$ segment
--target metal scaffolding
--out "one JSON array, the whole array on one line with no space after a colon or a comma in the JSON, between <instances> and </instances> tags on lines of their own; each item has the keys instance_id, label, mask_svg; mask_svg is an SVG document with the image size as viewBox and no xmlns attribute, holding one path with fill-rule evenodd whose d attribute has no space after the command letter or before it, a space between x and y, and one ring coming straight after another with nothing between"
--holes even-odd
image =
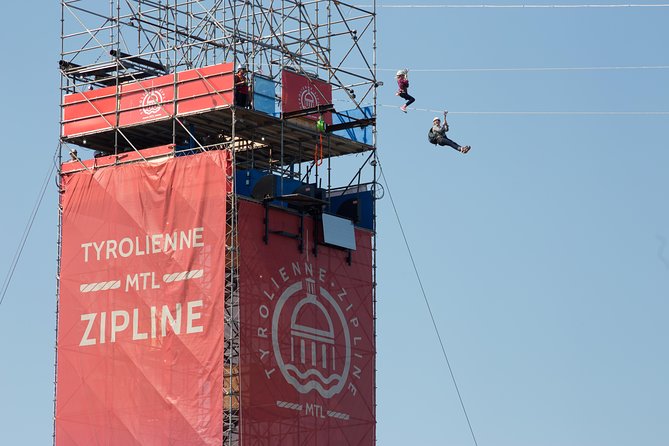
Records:
<instances>
[{"instance_id":1,"label":"metal scaffolding","mask_svg":"<svg viewBox=\"0 0 669 446\"><path fill-rule=\"evenodd\" d=\"M237 445L239 441L240 400L238 254L237 200L235 176L239 168L259 168L310 183L327 183L323 188L331 192L333 182L347 185L339 189L352 189L363 185L377 192L376 154L376 90L379 85L376 75L376 2L363 6L331 0L61 0L61 110L65 107L64 98L68 95L114 86L119 96L121 86L183 71L224 63L234 63L234 67L246 67L251 74L274 83L278 89L274 99L281 111L281 76L286 70L329 83L332 88L332 109L348 117L346 128L366 127L371 133L370 140L362 142L330 133L324 135L303 121L303 116L280 113L268 114L231 105L222 113L183 118L174 113L157 128L114 126L108 131L93 135L71 137L61 136L61 154L83 148L109 155L164 145L175 147L187 145L192 152L229 149L232 163L230 175L231 189L227 202L226 305L226 332L225 384L224 445ZM314 161L312 141L322 140L320 164ZM337 173L333 175L332 162L336 156L362 154L337 163ZM374 236L373 245L374 303L376 274L376 240ZM83 159L88 152L79 150L78 156Z\"/></svg>"},{"instance_id":2,"label":"metal scaffolding","mask_svg":"<svg viewBox=\"0 0 669 446\"><path fill-rule=\"evenodd\" d=\"M231 62L275 80L285 68L324 79L331 84L337 108L360 108L375 102L374 96L377 85L375 73L375 11L334 0L248 0L244 1L224 0L110 0L106 3L99 0L62 0L61 34L62 38L60 67L63 79L62 94L85 90L92 87L110 86L223 62Z\"/></svg>"}]
</instances>

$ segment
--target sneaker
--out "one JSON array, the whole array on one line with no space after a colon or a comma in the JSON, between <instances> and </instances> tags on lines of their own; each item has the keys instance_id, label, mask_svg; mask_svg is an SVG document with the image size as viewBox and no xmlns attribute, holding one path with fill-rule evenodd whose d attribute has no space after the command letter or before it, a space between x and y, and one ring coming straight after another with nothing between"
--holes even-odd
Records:
<instances>
[{"instance_id":1,"label":"sneaker","mask_svg":"<svg viewBox=\"0 0 669 446\"><path fill-rule=\"evenodd\" d=\"M463 146L459 148L460 152L464 154L468 153L468 151L472 148L469 146Z\"/></svg>"},{"instance_id":2,"label":"sneaker","mask_svg":"<svg viewBox=\"0 0 669 446\"><path fill-rule=\"evenodd\" d=\"M407 107L408 106L404 105L400 107L400 110L405 113L407 113Z\"/></svg>"}]
</instances>

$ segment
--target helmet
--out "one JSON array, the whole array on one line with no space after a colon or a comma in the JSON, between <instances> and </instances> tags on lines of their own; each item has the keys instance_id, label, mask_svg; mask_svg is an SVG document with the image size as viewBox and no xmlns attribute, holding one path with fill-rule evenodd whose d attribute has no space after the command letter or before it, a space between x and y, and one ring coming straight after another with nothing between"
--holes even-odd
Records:
<instances>
[{"instance_id":1,"label":"helmet","mask_svg":"<svg viewBox=\"0 0 669 446\"><path fill-rule=\"evenodd\" d=\"M402 69L402 70L397 71L396 76L397 77L401 76L405 76L407 74L407 70L406 69Z\"/></svg>"},{"instance_id":2,"label":"helmet","mask_svg":"<svg viewBox=\"0 0 669 446\"><path fill-rule=\"evenodd\" d=\"M440 118L438 117L434 117L433 120L433 122L438 121L440 121Z\"/></svg>"}]
</instances>

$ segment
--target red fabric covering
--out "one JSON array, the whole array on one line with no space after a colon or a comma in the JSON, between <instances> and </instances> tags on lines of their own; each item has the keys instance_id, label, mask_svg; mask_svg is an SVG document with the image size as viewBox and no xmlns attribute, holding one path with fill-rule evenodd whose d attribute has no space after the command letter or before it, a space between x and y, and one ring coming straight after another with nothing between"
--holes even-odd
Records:
<instances>
[{"instance_id":1,"label":"red fabric covering","mask_svg":"<svg viewBox=\"0 0 669 446\"><path fill-rule=\"evenodd\" d=\"M69 174L63 177L63 219L61 281L58 320L56 446L209 445L220 445L222 441L224 323L226 193L229 189L227 152L212 151L203 154L170 159L160 163L137 163Z\"/></svg>"},{"instance_id":2,"label":"red fabric covering","mask_svg":"<svg viewBox=\"0 0 669 446\"><path fill-rule=\"evenodd\" d=\"M259 204L243 201L239 205L240 244L240 294L242 337L242 444L295 446L300 445L373 445L375 432L375 395L374 391L375 355L372 296L371 234L363 230L356 230L357 251L352 252L352 265L347 264L347 251L320 246L316 257L313 253L314 220L305 218L304 252L300 253L296 239L270 233L268 245L263 242L263 208ZM300 223L298 216L273 208L270 212L270 230L297 233Z\"/></svg>"}]
</instances>

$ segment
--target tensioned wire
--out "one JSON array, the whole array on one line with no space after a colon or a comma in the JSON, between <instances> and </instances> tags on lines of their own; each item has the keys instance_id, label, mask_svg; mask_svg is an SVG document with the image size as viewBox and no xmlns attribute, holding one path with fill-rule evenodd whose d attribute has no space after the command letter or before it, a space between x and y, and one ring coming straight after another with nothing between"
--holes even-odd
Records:
<instances>
[{"instance_id":1,"label":"tensioned wire","mask_svg":"<svg viewBox=\"0 0 669 446\"><path fill-rule=\"evenodd\" d=\"M523 111L487 111L447 110L450 115L492 115L523 116L531 115L540 116L669 116L669 111L575 111L549 111L545 110L541 111L533 111L529 110ZM413 112L443 113L444 109L423 108L411 107L407 107L407 111ZM379 107L399 109L401 105L382 104L378 104ZM342 99L334 99L333 102L346 102Z\"/></svg>"},{"instance_id":2,"label":"tensioned wire","mask_svg":"<svg viewBox=\"0 0 669 446\"><path fill-rule=\"evenodd\" d=\"M36 201L23 232L16 251L12 260L7 274L3 283L0 295L0 306L4 300L7 291L13 277L14 272L19 261L35 219L40 207L51 177L55 169L58 162L57 158L59 149L58 147L54 154L52 165L46 175Z\"/></svg>"},{"instance_id":3,"label":"tensioned wire","mask_svg":"<svg viewBox=\"0 0 669 446\"><path fill-rule=\"evenodd\" d=\"M634 66L603 66L569 67L492 67L470 68L433 68L409 69L408 73L433 73L466 72L539 72L562 71L606 71L629 70L664 70L669 69L669 65L636 65ZM357 71L369 72L369 67L354 67L340 66L336 70ZM399 68L380 68L376 67L376 72L396 72ZM272 67L268 64L258 64L257 67Z\"/></svg>"},{"instance_id":4,"label":"tensioned wire","mask_svg":"<svg viewBox=\"0 0 669 446\"><path fill-rule=\"evenodd\" d=\"M449 110L448 113L453 115L457 114L464 115L548 115L554 116L556 115L571 116L669 116L669 111L456 111ZM415 108L410 106L407 111L438 113L442 113L445 109ZM398 105L379 104L380 107L391 108L395 108L400 109Z\"/></svg>"},{"instance_id":5,"label":"tensioned wire","mask_svg":"<svg viewBox=\"0 0 669 446\"><path fill-rule=\"evenodd\" d=\"M669 65L638 65L636 66L601 66L579 67L498 67L476 68L432 68L412 69L408 72L423 73L477 72L540 72L563 71L610 71L633 70L669 70ZM627 111L621 110L619 111L449 111L453 114L484 115L548 115L611 116L669 116L669 111ZM408 110L423 112L431 112L441 113L443 109L409 107ZM377 68L376 72L396 72L396 68ZM342 67L342 69L353 71L367 70L367 68L353 67ZM380 107L399 108L399 106L386 104L379 104Z\"/></svg>"},{"instance_id":6,"label":"tensioned wire","mask_svg":"<svg viewBox=\"0 0 669 446\"><path fill-rule=\"evenodd\" d=\"M585 9L608 8L664 8L669 7L669 4L507 4L432 4L376 4L376 8L399 9L489 9ZM359 7L372 7L372 5L356 5Z\"/></svg>"},{"instance_id":7,"label":"tensioned wire","mask_svg":"<svg viewBox=\"0 0 669 446\"><path fill-rule=\"evenodd\" d=\"M660 70L669 69L669 65L638 65L636 66L601 66L579 67L494 67L472 68L438 68L412 69L408 70L409 73L414 72L428 73L453 72L538 72L561 71L605 71L628 70ZM341 67L344 69L352 71L359 71L368 70L368 68L352 67ZM395 72L397 68L377 68L376 71Z\"/></svg>"},{"instance_id":8,"label":"tensioned wire","mask_svg":"<svg viewBox=\"0 0 669 446\"><path fill-rule=\"evenodd\" d=\"M446 350L445 345L439 330L425 290L415 261L396 206L383 169L381 163L380 159L377 152L377 160L381 175L392 206L414 271L435 332L452 381L455 389L472 438L475 445L478 446L476 438L456 379L449 359Z\"/></svg>"}]
</instances>

